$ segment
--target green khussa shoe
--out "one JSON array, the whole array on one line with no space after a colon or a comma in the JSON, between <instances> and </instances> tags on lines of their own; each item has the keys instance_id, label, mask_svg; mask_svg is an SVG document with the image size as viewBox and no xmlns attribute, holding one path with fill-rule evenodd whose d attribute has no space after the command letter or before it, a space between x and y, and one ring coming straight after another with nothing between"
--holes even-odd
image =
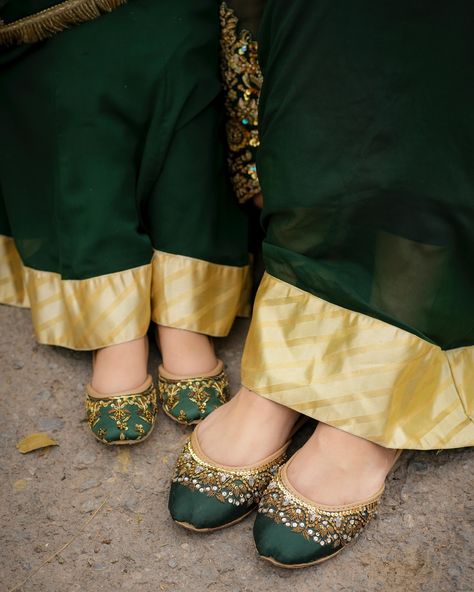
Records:
<instances>
[{"instance_id":1,"label":"green khussa shoe","mask_svg":"<svg viewBox=\"0 0 474 592\"><path fill-rule=\"evenodd\" d=\"M165 414L178 423L186 425L196 424L210 414L213 410L222 405L228 400L230 392L228 380L223 368L223 362L219 361L217 367L211 372L195 377L182 377L171 374L161 366L159 367L158 382L160 400Z\"/></svg>"},{"instance_id":2,"label":"green khussa shoe","mask_svg":"<svg viewBox=\"0 0 474 592\"><path fill-rule=\"evenodd\" d=\"M335 556L348 544L356 538L376 514L379 501L384 491L384 485L378 492L365 502L344 506L322 506L316 504L296 491L290 484L286 474L288 462L279 471L266 490L259 504L257 517L254 526L254 539L259 555L264 559L280 567L289 568L299 568L318 564Z\"/></svg>"},{"instance_id":3,"label":"green khussa shoe","mask_svg":"<svg viewBox=\"0 0 474 592\"><path fill-rule=\"evenodd\" d=\"M157 409L157 394L150 375L146 382L136 390L105 396L101 396L88 384L85 404L88 423L94 436L104 444L111 445L136 444L146 439L150 434L154 426Z\"/></svg>"},{"instance_id":4,"label":"green khussa shoe","mask_svg":"<svg viewBox=\"0 0 474 592\"><path fill-rule=\"evenodd\" d=\"M276 474L279 467L285 462L288 443L273 454L257 464L241 467L220 466L205 455L200 448L198 440L198 428L190 437L177 461L175 473L172 482L169 500L169 510L174 521L188 529L201 532L217 530L235 524L244 518L255 509L267 485Z\"/></svg>"}]
</instances>

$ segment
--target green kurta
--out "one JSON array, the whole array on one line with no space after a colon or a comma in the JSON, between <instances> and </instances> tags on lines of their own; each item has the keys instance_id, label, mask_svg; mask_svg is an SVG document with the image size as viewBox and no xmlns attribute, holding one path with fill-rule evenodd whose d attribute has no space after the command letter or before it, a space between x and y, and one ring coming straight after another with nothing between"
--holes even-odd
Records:
<instances>
[{"instance_id":1,"label":"green kurta","mask_svg":"<svg viewBox=\"0 0 474 592\"><path fill-rule=\"evenodd\" d=\"M266 232L264 255L267 272L259 294L244 359L243 380L248 387L311 416L384 445L399 448L440 448L474 444L474 164L473 4L467 0L383 3L372 0L356 3L320 0L316 2L269 0L258 36L264 80L260 106L260 148L256 163L264 198L263 222Z\"/></svg>"},{"instance_id":2,"label":"green kurta","mask_svg":"<svg viewBox=\"0 0 474 592\"><path fill-rule=\"evenodd\" d=\"M236 205L225 174L223 116L219 75L219 34L218 3L214 0L130 0L126 5L89 22L84 22L45 41L0 49L0 234L4 235L0 298L6 303L31 305L38 338L43 342L83 349L92 349L138 337L146 331L151 313L155 322L221 336L228 331L244 297L247 273L246 221ZM6 24L53 3L11 0L0 13ZM17 249L24 268L18 272Z\"/></svg>"}]
</instances>

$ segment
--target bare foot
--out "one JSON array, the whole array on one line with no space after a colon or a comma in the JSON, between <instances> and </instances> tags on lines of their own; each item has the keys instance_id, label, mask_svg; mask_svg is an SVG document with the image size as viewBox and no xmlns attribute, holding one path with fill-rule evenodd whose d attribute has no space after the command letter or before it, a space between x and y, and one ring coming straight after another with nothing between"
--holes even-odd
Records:
<instances>
[{"instance_id":1,"label":"bare foot","mask_svg":"<svg viewBox=\"0 0 474 592\"><path fill-rule=\"evenodd\" d=\"M106 395L136 389L142 385L147 379L148 345L148 340L146 336L135 340L124 343L103 348L94 352L93 363L93 373L91 384L93 390L100 394Z\"/></svg>"},{"instance_id":2,"label":"bare foot","mask_svg":"<svg viewBox=\"0 0 474 592\"><path fill-rule=\"evenodd\" d=\"M295 489L306 497L322 505L344 505L365 501L380 490L395 460L396 451L378 445L325 424L319 423L313 435L293 457L287 469L288 479Z\"/></svg>"},{"instance_id":3,"label":"bare foot","mask_svg":"<svg viewBox=\"0 0 474 592\"><path fill-rule=\"evenodd\" d=\"M208 336L190 331L163 326L159 325L157 329L157 338L161 350L163 361L163 366L165 370L174 375L186 377L196 376L208 373L215 369L218 363L211 340Z\"/></svg>"},{"instance_id":4,"label":"bare foot","mask_svg":"<svg viewBox=\"0 0 474 592\"><path fill-rule=\"evenodd\" d=\"M288 440L291 430L300 414L286 407L262 397L247 389L243 386L238 393L227 403L210 414L198 427L199 443L204 453L215 462L222 465L238 467L257 463L281 448Z\"/></svg>"}]
</instances>

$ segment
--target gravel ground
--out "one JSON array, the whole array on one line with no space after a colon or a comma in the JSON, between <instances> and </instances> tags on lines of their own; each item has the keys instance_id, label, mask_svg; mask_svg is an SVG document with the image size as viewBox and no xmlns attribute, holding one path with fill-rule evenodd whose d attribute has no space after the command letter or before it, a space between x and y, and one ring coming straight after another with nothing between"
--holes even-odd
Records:
<instances>
[{"instance_id":1,"label":"gravel ground","mask_svg":"<svg viewBox=\"0 0 474 592\"><path fill-rule=\"evenodd\" d=\"M2 523L0 553L0 591L9 591L32 573L32 577L20 590L28 592L141 590L150 591L236 592L325 591L377 592L399 589L405 592L472 592L474 588L473 480L474 450L466 449L436 452L406 453L390 480L379 516L357 542L334 560L308 570L288 571L275 568L257 558L251 537L252 517L228 530L202 536L186 532L172 523L167 512L167 492L174 461L188 432L161 414L153 436L138 447L104 447L90 436L84 419L83 393L89 370L89 354L35 345L28 311L0 306L0 437L2 441L0 511ZM221 355L227 364L235 391L239 381L239 360L248 323L239 320L230 337L217 343ZM16 443L28 433L46 431L59 442L59 446L23 455L16 450ZM34 574L37 567L75 535L73 543ZM159 357L152 350L151 371L155 372ZM83 528L86 521L102 503L100 512Z\"/></svg>"}]
</instances>

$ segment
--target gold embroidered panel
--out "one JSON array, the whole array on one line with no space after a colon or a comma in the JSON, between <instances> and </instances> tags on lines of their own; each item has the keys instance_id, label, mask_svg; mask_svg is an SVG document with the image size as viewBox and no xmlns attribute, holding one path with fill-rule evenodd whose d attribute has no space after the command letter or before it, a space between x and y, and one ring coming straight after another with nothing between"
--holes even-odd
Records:
<instances>
[{"instance_id":1,"label":"gold embroidered panel","mask_svg":"<svg viewBox=\"0 0 474 592\"><path fill-rule=\"evenodd\" d=\"M257 293L252 322L243 357L242 380L244 385L259 394L323 422L390 448L427 449L453 448L474 445L474 346L446 351L410 333L382 321L334 305L266 274Z\"/></svg>"},{"instance_id":2,"label":"gold embroidered panel","mask_svg":"<svg viewBox=\"0 0 474 592\"><path fill-rule=\"evenodd\" d=\"M239 202L243 203L258 195L261 191L257 175L255 160L255 151L259 144L258 125L258 103L262 82L262 76L258 61L258 47L250 32L244 29L238 32L238 19L233 11L223 2L220 10L221 24L221 67L225 96L225 104L227 115L226 131L230 153L228 163L234 188Z\"/></svg>"}]
</instances>

